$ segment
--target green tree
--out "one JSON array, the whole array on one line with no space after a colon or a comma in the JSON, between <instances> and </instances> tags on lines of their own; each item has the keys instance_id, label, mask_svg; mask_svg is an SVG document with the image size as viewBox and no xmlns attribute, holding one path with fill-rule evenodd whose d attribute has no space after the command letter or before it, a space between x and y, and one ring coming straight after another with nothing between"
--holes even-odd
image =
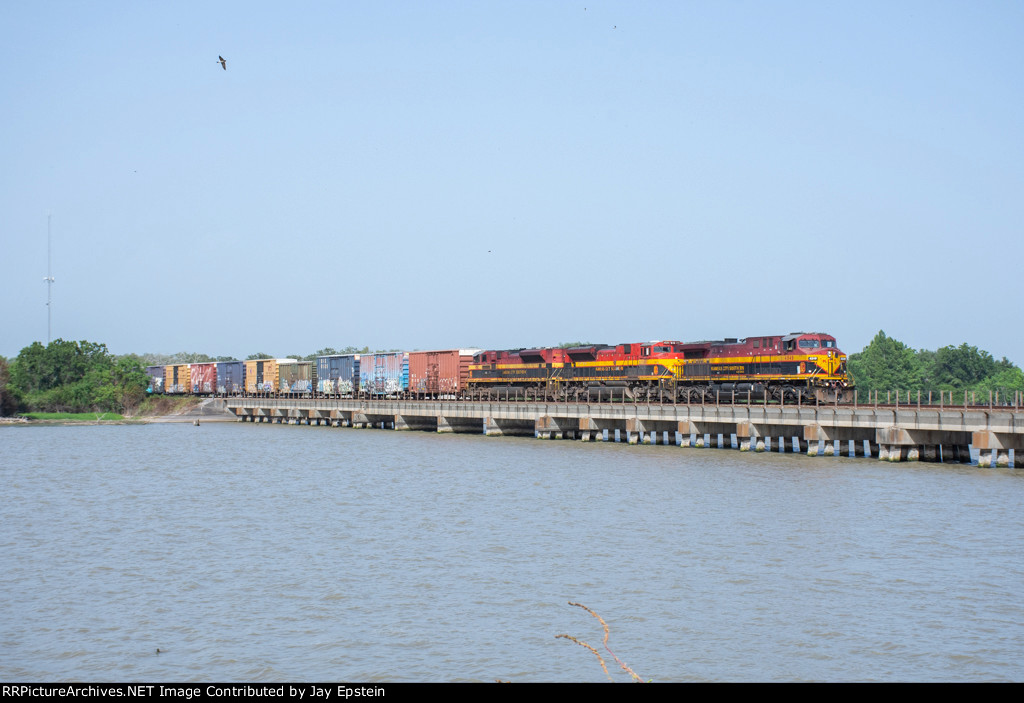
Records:
<instances>
[{"instance_id":1,"label":"green tree","mask_svg":"<svg viewBox=\"0 0 1024 703\"><path fill-rule=\"evenodd\" d=\"M921 388L922 368L914 350L895 339L886 336L884 331L879 331L872 341L862 352L851 354L848 359L848 367L855 380L858 389L862 391L874 391L905 390Z\"/></svg>"},{"instance_id":2,"label":"green tree","mask_svg":"<svg viewBox=\"0 0 1024 703\"><path fill-rule=\"evenodd\" d=\"M1015 392L1024 392L1024 372L1019 368L1015 367L1011 369L1003 369L981 381L972 390L984 393L989 391L998 392L1001 397L1012 399Z\"/></svg>"},{"instance_id":3,"label":"green tree","mask_svg":"<svg viewBox=\"0 0 1024 703\"><path fill-rule=\"evenodd\" d=\"M206 354L182 351L172 355L168 363L175 364L208 363L214 361L214 358Z\"/></svg>"},{"instance_id":4,"label":"green tree","mask_svg":"<svg viewBox=\"0 0 1024 703\"><path fill-rule=\"evenodd\" d=\"M258 360L271 359L276 358L262 352L260 353L251 354L246 357L246 360Z\"/></svg>"},{"instance_id":5,"label":"green tree","mask_svg":"<svg viewBox=\"0 0 1024 703\"><path fill-rule=\"evenodd\" d=\"M6 416L10 416L17 412L21 404L21 395L17 388L10 384L10 376L8 363L5 358L0 357L0 417Z\"/></svg>"},{"instance_id":6,"label":"green tree","mask_svg":"<svg viewBox=\"0 0 1024 703\"><path fill-rule=\"evenodd\" d=\"M11 370L12 382L26 394L41 391L45 391L78 382L83 379L90 369L110 365L113 361L105 345L86 341L74 342L58 339L44 347L40 342L34 342L19 353Z\"/></svg>"},{"instance_id":7,"label":"green tree","mask_svg":"<svg viewBox=\"0 0 1024 703\"><path fill-rule=\"evenodd\" d=\"M144 367L138 359L127 357L120 357L109 371L110 381L115 401L121 412L132 415L146 395L146 389L149 383Z\"/></svg>"},{"instance_id":8,"label":"green tree","mask_svg":"<svg viewBox=\"0 0 1024 703\"><path fill-rule=\"evenodd\" d=\"M31 410L81 412L95 410L124 412L133 410L144 395L147 380L140 360L129 356L117 358L109 354L106 345L86 341L74 342L58 339L45 346L38 342L24 348L11 366L11 384L23 395L25 403Z\"/></svg>"},{"instance_id":9,"label":"green tree","mask_svg":"<svg viewBox=\"0 0 1024 703\"><path fill-rule=\"evenodd\" d=\"M360 348L352 346L347 346L341 349L337 349L329 347L319 350L302 358L303 360L310 361L314 361L321 356L329 356L353 354L362 354L369 353L369 347L365 347ZM398 350L387 350L390 351L400 351Z\"/></svg>"},{"instance_id":10,"label":"green tree","mask_svg":"<svg viewBox=\"0 0 1024 703\"><path fill-rule=\"evenodd\" d=\"M923 350L915 351L880 331L864 351L849 355L848 367L860 392L899 390L903 391L922 390L999 392L1012 397L1013 391L1024 391L1024 373L1005 357L996 362L991 354L965 342L958 346L948 345L935 351Z\"/></svg>"},{"instance_id":11,"label":"green tree","mask_svg":"<svg viewBox=\"0 0 1024 703\"><path fill-rule=\"evenodd\" d=\"M997 372L997 364L991 354L963 342L958 348L951 345L936 350L934 358L934 381L941 388L953 389L972 388Z\"/></svg>"}]
</instances>

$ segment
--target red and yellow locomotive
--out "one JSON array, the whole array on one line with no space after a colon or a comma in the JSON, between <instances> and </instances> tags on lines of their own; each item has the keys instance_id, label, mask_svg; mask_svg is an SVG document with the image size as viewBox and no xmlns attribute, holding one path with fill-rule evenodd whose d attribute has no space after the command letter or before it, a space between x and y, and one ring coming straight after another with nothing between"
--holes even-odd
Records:
<instances>
[{"instance_id":1,"label":"red and yellow locomotive","mask_svg":"<svg viewBox=\"0 0 1024 703\"><path fill-rule=\"evenodd\" d=\"M846 399L852 392L846 368L846 355L838 349L834 337L823 333L799 333L698 342L658 341L645 343L479 352L470 366L468 389L473 396L497 398L513 397L542 400L598 400L619 398L642 401L684 402L764 400L826 402Z\"/></svg>"}]
</instances>

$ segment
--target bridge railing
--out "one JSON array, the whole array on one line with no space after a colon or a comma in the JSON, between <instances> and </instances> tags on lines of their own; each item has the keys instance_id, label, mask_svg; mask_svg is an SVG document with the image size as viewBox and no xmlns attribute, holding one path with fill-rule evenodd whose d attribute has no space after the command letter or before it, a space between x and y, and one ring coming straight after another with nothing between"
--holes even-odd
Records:
<instances>
[{"instance_id":1,"label":"bridge railing","mask_svg":"<svg viewBox=\"0 0 1024 703\"><path fill-rule=\"evenodd\" d=\"M1024 409L1024 391L1014 390L963 391L949 390L940 390L932 391L916 390L862 391L858 389L854 393L853 405L860 406L932 407L944 408L983 409L1008 409L1019 410Z\"/></svg>"},{"instance_id":2,"label":"bridge railing","mask_svg":"<svg viewBox=\"0 0 1024 703\"><path fill-rule=\"evenodd\" d=\"M713 397L701 399L697 394L674 402L668 398L633 399L624 397L609 399L581 397L577 399L557 401L562 404L631 405L635 406L674 405L714 406L719 405L758 405L790 407L880 407L978 410L982 409L1024 411L1024 391L1014 390L970 391L930 390L871 390L853 389L841 402L838 397L832 402L797 399L770 400L766 398L752 398L746 394L733 391L715 393ZM495 398L457 397L431 399L410 397L396 398L376 398L383 401L391 400L463 403L488 402L527 402L526 398L516 393L511 393L504 397ZM265 398L304 400L331 399L320 395L245 394L234 396L224 396L250 399ZM345 400L374 401L368 398L349 398ZM528 402L546 402L538 399Z\"/></svg>"}]
</instances>

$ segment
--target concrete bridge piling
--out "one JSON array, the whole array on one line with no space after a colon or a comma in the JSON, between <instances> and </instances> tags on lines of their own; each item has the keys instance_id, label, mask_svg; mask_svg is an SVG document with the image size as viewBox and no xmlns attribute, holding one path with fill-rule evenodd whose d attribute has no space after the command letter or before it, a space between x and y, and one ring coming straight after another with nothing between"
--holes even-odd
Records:
<instances>
[{"instance_id":1,"label":"concrete bridge piling","mask_svg":"<svg viewBox=\"0 0 1024 703\"><path fill-rule=\"evenodd\" d=\"M918 461L958 464L971 463L971 447L976 451L979 467L1024 467L1024 410L1012 407L952 408L730 405L652 405L617 403L573 403L325 399L245 398L224 398L226 406L240 421L321 426L470 433L492 436L532 436L548 440L615 441L640 445L673 445L685 448L735 448L744 452L797 452L812 456L870 457L889 462Z\"/></svg>"}]
</instances>

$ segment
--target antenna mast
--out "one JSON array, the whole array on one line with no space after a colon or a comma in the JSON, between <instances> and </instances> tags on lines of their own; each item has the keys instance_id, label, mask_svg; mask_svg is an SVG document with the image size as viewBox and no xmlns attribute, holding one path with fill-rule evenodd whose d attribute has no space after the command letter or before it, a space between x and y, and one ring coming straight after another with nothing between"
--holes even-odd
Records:
<instances>
[{"instance_id":1,"label":"antenna mast","mask_svg":"<svg viewBox=\"0 0 1024 703\"><path fill-rule=\"evenodd\" d=\"M54 281L51 272L51 219L52 215L48 215L47 241L48 247L48 252L47 275L44 279L47 283L47 304L48 330L47 343L50 344L51 340L51 321L52 285Z\"/></svg>"}]
</instances>

